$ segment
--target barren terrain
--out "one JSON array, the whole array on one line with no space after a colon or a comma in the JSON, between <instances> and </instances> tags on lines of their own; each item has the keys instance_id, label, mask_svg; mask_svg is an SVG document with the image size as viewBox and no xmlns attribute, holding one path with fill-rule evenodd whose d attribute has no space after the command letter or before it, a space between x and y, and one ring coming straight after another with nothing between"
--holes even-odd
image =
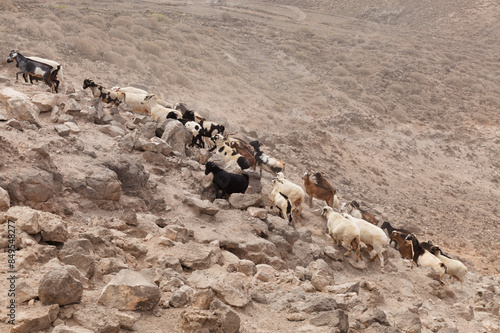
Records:
<instances>
[{"instance_id":1,"label":"barren terrain","mask_svg":"<svg viewBox=\"0 0 500 333\"><path fill-rule=\"evenodd\" d=\"M477 306L479 287L499 283L500 153L500 5L497 1L477 0L296 1L292 0L260 1L0 1L0 35L4 57L12 50L59 61L64 67L65 90L60 93L63 103L73 90L84 107L92 105L90 92L81 90L83 80L89 78L105 86L137 86L173 102L183 102L207 118L225 125L229 133L260 140L269 154L287 162L286 177L301 185L304 171L322 172L335 187L342 202L357 200L380 219L415 232L422 240L431 240L468 265L469 277L462 290L456 283L436 292L435 281L426 274L412 272L396 251L390 250L387 267L382 271L375 262L359 271L345 262L334 262L335 284L357 281L375 283L385 299L380 302L368 296L362 300L387 312L391 325L398 310L419 311L425 333L455 328L457 332L494 332L499 326L498 305L490 317L463 320L462 308ZM0 153L0 186L11 170L28 162L30 149L44 145L64 179L59 198L31 207L63 216L77 239L89 229L114 220L126 208L133 208L141 219L154 220L153 215L192 230L197 243L245 241L256 229L246 211L222 210L213 217L188 209L181 200L185 193L207 196L202 186L190 179L201 179L201 168L167 166L137 151L126 152L119 147L120 138L113 138L97 130L94 123L78 121L81 131L74 139L61 139L53 130L49 113L41 113L41 128L18 131L0 122L0 135L8 142ZM67 185L67 178L84 174L88 166L125 155L143 164L154 198L122 200L105 206L82 198ZM331 328L290 320L290 308L257 302L238 311L242 321L240 332L332 332ZM136 324L137 332L182 332L179 323L180 309L169 307L143 315ZM317 212L324 203L316 200L313 208L305 207L302 217L296 218L295 228L309 231L315 245L331 245L324 233L324 221ZM15 66L0 62L1 88L10 87L31 96L48 90L41 82L32 86L14 81ZM284 284L264 287L259 292L281 299L294 294L293 286ZM101 276L82 298L82 304L91 304L110 278ZM151 238L143 240L151 255L161 256L163 250ZM270 193L272 175L264 173L261 183L264 196ZM384 332L376 327L351 327L352 332ZM155 265L139 261L129 264L138 270ZM300 266L300 258L290 256L287 267ZM132 122L134 115L121 109L123 118ZM166 207L150 204L164 198ZM420 311L424 302L434 310ZM97 159L83 152L94 151Z\"/></svg>"}]
</instances>

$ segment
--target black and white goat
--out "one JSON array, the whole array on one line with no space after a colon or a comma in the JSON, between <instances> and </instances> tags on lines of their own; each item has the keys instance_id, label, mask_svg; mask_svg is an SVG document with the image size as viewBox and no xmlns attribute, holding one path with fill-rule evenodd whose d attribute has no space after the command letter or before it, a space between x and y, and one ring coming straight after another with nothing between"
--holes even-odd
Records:
<instances>
[{"instance_id":1,"label":"black and white goat","mask_svg":"<svg viewBox=\"0 0 500 333\"><path fill-rule=\"evenodd\" d=\"M56 83L54 79L53 71L57 71L61 68L54 68L53 66L37 61L25 57L20 53L16 51L12 50L9 55L7 59L8 63L16 61L16 67L20 68L16 75L16 82L18 79L19 74L28 75L31 77L35 77L40 78L51 88L51 92L57 93L58 82ZM57 75L57 72L54 74Z\"/></svg>"},{"instance_id":2,"label":"black and white goat","mask_svg":"<svg viewBox=\"0 0 500 333\"><path fill-rule=\"evenodd\" d=\"M113 104L117 106L124 101L126 95L122 92L117 92L106 88L100 85L96 84L93 80L85 79L83 83L83 89L90 88L94 97L100 99L104 102L109 104Z\"/></svg>"},{"instance_id":3,"label":"black and white goat","mask_svg":"<svg viewBox=\"0 0 500 333\"><path fill-rule=\"evenodd\" d=\"M430 267L439 274L439 280L443 285L442 279L446 272L447 268L445 264L439 259L430 252L422 247L419 242L416 236L410 233L405 239L411 241L412 250L413 254L412 259L418 266L426 266Z\"/></svg>"},{"instance_id":4,"label":"black and white goat","mask_svg":"<svg viewBox=\"0 0 500 333\"><path fill-rule=\"evenodd\" d=\"M410 233L409 231L405 229L395 228L387 221L386 221L382 223L381 228L382 229L386 229L390 239L390 244L394 242L394 248L397 249L399 243L393 237L393 231L397 231L403 239Z\"/></svg>"},{"instance_id":5,"label":"black and white goat","mask_svg":"<svg viewBox=\"0 0 500 333\"><path fill-rule=\"evenodd\" d=\"M225 195L229 195L233 193L245 193L248 187L249 183L249 176L245 174L240 175L226 172L219 167L213 162L207 162L205 166L205 176L212 172L213 176L213 183L215 190L216 198L224 198Z\"/></svg>"},{"instance_id":6,"label":"black and white goat","mask_svg":"<svg viewBox=\"0 0 500 333\"><path fill-rule=\"evenodd\" d=\"M225 164L235 163L239 165L242 170L248 169L251 166L249 162L245 157L238 153L232 148L227 145L222 134L215 134L211 139L215 146L208 151L212 151L215 150L215 153L223 158Z\"/></svg>"},{"instance_id":7,"label":"black and white goat","mask_svg":"<svg viewBox=\"0 0 500 333\"><path fill-rule=\"evenodd\" d=\"M285 162L281 161L269 156L260 150L261 145L258 140L254 140L249 143L254 149L255 153L255 158L260 169L260 177L262 177L262 169L263 169L276 176L278 172L283 172L285 169Z\"/></svg>"}]
</instances>

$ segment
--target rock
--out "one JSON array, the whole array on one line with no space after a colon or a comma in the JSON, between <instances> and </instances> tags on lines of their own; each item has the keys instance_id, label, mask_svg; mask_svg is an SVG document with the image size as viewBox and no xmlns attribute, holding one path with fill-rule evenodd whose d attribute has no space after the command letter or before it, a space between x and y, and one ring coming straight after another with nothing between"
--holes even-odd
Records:
<instances>
[{"instance_id":1,"label":"rock","mask_svg":"<svg viewBox=\"0 0 500 333\"><path fill-rule=\"evenodd\" d=\"M422 326L421 321L418 315L409 311L408 309L401 309L401 310L393 314L394 326L405 332L412 333L418 333L422 332Z\"/></svg>"},{"instance_id":2,"label":"rock","mask_svg":"<svg viewBox=\"0 0 500 333\"><path fill-rule=\"evenodd\" d=\"M189 240L189 230L184 227L176 225L169 225L163 228L163 233L165 237L171 240L176 242L187 243Z\"/></svg>"},{"instance_id":3,"label":"rock","mask_svg":"<svg viewBox=\"0 0 500 333\"><path fill-rule=\"evenodd\" d=\"M209 310L204 310L197 308L192 307L182 311L181 316L182 327L182 331L186 333L211 332L220 332L219 318L216 314Z\"/></svg>"},{"instance_id":4,"label":"rock","mask_svg":"<svg viewBox=\"0 0 500 333\"><path fill-rule=\"evenodd\" d=\"M39 108L40 112L46 112L51 111L53 107L55 104L55 95L53 94L35 94L31 99L32 103L36 105Z\"/></svg>"},{"instance_id":5,"label":"rock","mask_svg":"<svg viewBox=\"0 0 500 333\"><path fill-rule=\"evenodd\" d=\"M126 330L135 331L134 326L136 322L140 319L140 314L136 313L126 313L117 311L116 314L120 324L120 327Z\"/></svg>"},{"instance_id":6,"label":"rock","mask_svg":"<svg viewBox=\"0 0 500 333\"><path fill-rule=\"evenodd\" d=\"M84 254L80 253L75 253L68 255L61 258L61 261L66 264L75 266L88 280L93 276L95 269L95 260L89 255Z\"/></svg>"},{"instance_id":7,"label":"rock","mask_svg":"<svg viewBox=\"0 0 500 333\"><path fill-rule=\"evenodd\" d=\"M52 109L50 118L52 123L58 123L59 118L62 114L58 106L54 106Z\"/></svg>"},{"instance_id":8,"label":"rock","mask_svg":"<svg viewBox=\"0 0 500 333\"><path fill-rule=\"evenodd\" d=\"M18 229L25 231L29 234L36 234L40 232L39 219L40 215L38 211L28 207L20 206L13 206L7 211L6 215L8 219L14 220Z\"/></svg>"},{"instance_id":9,"label":"rock","mask_svg":"<svg viewBox=\"0 0 500 333\"><path fill-rule=\"evenodd\" d=\"M252 207L248 207L247 210L250 215L250 216L263 220L267 219L268 216L267 209L263 208Z\"/></svg>"},{"instance_id":10,"label":"rock","mask_svg":"<svg viewBox=\"0 0 500 333\"><path fill-rule=\"evenodd\" d=\"M65 105L63 111L64 113L68 113L72 114L79 113L83 109L81 105L75 100L71 98L65 102Z\"/></svg>"},{"instance_id":11,"label":"rock","mask_svg":"<svg viewBox=\"0 0 500 333\"><path fill-rule=\"evenodd\" d=\"M261 281L265 282L274 281L276 277L277 273L277 272L272 266L265 264L260 264L256 265L256 271L255 278Z\"/></svg>"},{"instance_id":12,"label":"rock","mask_svg":"<svg viewBox=\"0 0 500 333\"><path fill-rule=\"evenodd\" d=\"M327 263L323 259L319 259L310 263L307 268L312 272L311 282L314 287L319 291L325 291L327 287L332 285L334 282L334 278L330 273L330 269Z\"/></svg>"},{"instance_id":13,"label":"rock","mask_svg":"<svg viewBox=\"0 0 500 333\"><path fill-rule=\"evenodd\" d=\"M120 320L116 313L116 309L109 309L98 305L90 304L85 304L85 306L77 305L79 306L74 306L74 312L71 318L79 325L94 332L103 333L120 333Z\"/></svg>"},{"instance_id":14,"label":"rock","mask_svg":"<svg viewBox=\"0 0 500 333\"><path fill-rule=\"evenodd\" d=\"M253 276L257 271L256 266L253 262L249 260L243 259L244 260L240 260L237 265L237 271L242 273L248 276Z\"/></svg>"},{"instance_id":15,"label":"rock","mask_svg":"<svg viewBox=\"0 0 500 333\"><path fill-rule=\"evenodd\" d=\"M121 138L118 144L118 146L127 152L132 152L132 151L134 148L134 135L131 133L130 133Z\"/></svg>"},{"instance_id":16,"label":"rock","mask_svg":"<svg viewBox=\"0 0 500 333\"><path fill-rule=\"evenodd\" d=\"M71 133L71 129L67 126L63 124L58 124L53 126L54 130L56 131L58 135L63 137L67 136Z\"/></svg>"},{"instance_id":17,"label":"rock","mask_svg":"<svg viewBox=\"0 0 500 333\"><path fill-rule=\"evenodd\" d=\"M76 192L91 200L107 200L118 201L122 195L121 184L116 173L107 168L97 164L91 165L82 165L81 168L73 168L73 173L70 178L66 176L67 186ZM81 171L78 173L74 171Z\"/></svg>"},{"instance_id":18,"label":"rock","mask_svg":"<svg viewBox=\"0 0 500 333\"><path fill-rule=\"evenodd\" d=\"M214 299L216 297L215 296L214 292L209 288L205 289L196 290L192 298L192 305L200 309L207 310Z\"/></svg>"},{"instance_id":19,"label":"rock","mask_svg":"<svg viewBox=\"0 0 500 333\"><path fill-rule=\"evenodd\" d=\"M170 299L169 304L173 307L177 308L182 307L191 302L192 299L194 295L194 289L186 285L182 285L178 290L174 291Z\"/></svg>"},{"instance_id":20,"label":"rock","mask_svg":"<svg viewBox=\"0 0 500 333\"><path fill-rule=\"evenodd\" d=\"M244 210L250 207L251 206L258 206L262 203L262 199L261 194L252 194L232 193L229 199L230 204L231 203L232 208Z\"/></svg>"},{"instance_id":21,"label":"rock","mask_svg":"<svg viewBox=\"0 0 500 333\"><path fill-rule=\"evenodd\" d=\"M115 125L106 125L98 127L98 130L103 133L112 137L119 137L119 136L123 137L128 134L127 130Z\"/></svg>"},{"instance_id":22,"label":"rock","mask_svg":"<svg viewBox=\"0 0 500 333\"><path fill-rule=\"evenodd\" d=\"M364 311L358 319L365 327L369 327L370 326L374 323L378 323L384 326L388 326L390 325L387 319L385 312L379 309L369 309L366 311Z\"/></svg>"},{"instance_id":23,"label":"rock","mask_svg":"<svg viewBox=\"0 0 500 333\"><path fill-rule=\"evenodd\" d=\"M138 225L137 215L135 211L131 209L126 209L121 216L121 218L127 225L136 226Z\"/></svg>"},{"instance_id":24,"label":"rock","mask_svg":"<svg viewBox=\"0 0 500 333\"><path fill-rule=\"evenodd\" d=\"M127 157L120 157L116 159L108 159L103 163L106 167L115 172L121 183L122 191L126 194L132 196L147 197L150 190L148 188L149 173L145 171L144 165L140 161Z\"/></svg>"},{"instance_id":25,"label":"rock","mask_svg":"<svg viewBox=\"0 0 500 333\"><path fill-rule=\"evenodd\" d=\"M192 138L192 133L179 122L179 121L171 119L166 119L160 126L164 131L161 139L166 142L171 146L173 150L179 152L182 156L186 156L186 145L190 143Z\"/></svg>"},{"instance_id":26,"label":"rock","mask_svg":"<svg viewBox=\"0 0 500 333\"><path fill-rule=\"evenodd\" d=\"M25 302L26 302L37 297L38 297L38 293L36 289L31 286L25 281L20 281L22 282L17 282L16 287L16 300L18 304Z\"/></svg>"},{"instance_id":27,"label":"rock","mask_svg":"<svg viewBox=\"0 0 500 333\"><path fill-rule=\"evenodd\" d=\"M83 239L70 240L65 242L63 247L58 254L62 257L71 255L77 253L88 255L90 255L93 251L93 245L88 239L82 238Z\"/></svg>"},{"instance_id":28,"label":"rock","mask_svg":"<svg viewBox=\"0 0 500 333\"><path fill-rule=\"evenodd\" d=\"M29 166L16 171L15 175L11 176L10 181L7 186L10 196L12 205L17 205L29 203L42 203L47 201L52 198L54 194L58 192L61 187L61 181L62 179L55 169L47 171Z\"/></svg>"},{"instance_id":29,"label":"rock","mask_svg":"<svg viewBox=\"0 0 500 333\"><path fill-rule=\"evenodd\" d=\"M16 119L19 121L23 121L25 120L40 127L39 119L39 115L40 111L38 107L30 101L28 96L13 89L8 87L0 90L0 100L5 101L7 117Z\"/></svg>"},{"instance_id":30,"label":"rock","mask_svg":"<svg viewBox=\"0 0 500 333\"><path fill-rule=\"evenodd\" d=\"M148 140L152 138L156 137L156 130L158 126L158 122L148 117L146 122L144 122L144 125L140 127L138 131L137 132L138 135Z\"/></svg>"},{"instance_id":31,"label":"rock","mask_svg":"<svg viewBox=\"0 0 500 333\"><path fill-rule=\"evenodd\" d=\"M155 150L153 151L157 151L162 154L166 156L169 156L172 152L173 149L172 148L168 143L161 139L155 136L156 137L152 137L149 141L151 144L155 146Z\"/></svg>"},{"instance_id":32,"label":"rock","mask_svg":"<svg viewBox=\"0 0 500 333\"><path fill-rule=\"evenodd\" d=\"M224 268L219 265L215 265L207 269L194 271L188 279L188 284L194 288L199 289L204 289L211 288L219 299L230 306L241 308L247 306L251 299L246 289L245 275L238 273L229 273Z\"/></svg>"},{"instance_id":33,"label":"rock","mask_svg":"<svg viewBox=\"0 0 500 333\"><path fill-rule=\"evenodd\" d=\"M116 308L120 310L143 311L147 311L153 309L158 303L161 297L161 293L157 285L150 281L140 273L128 269L124 269L119 272L104 288L97 302L108 307Z\"/></svg>"},{"instance_id":34,"label":"rock","mask_svg":"<svg viewBox=\"0 0 500 333\"><path fill-rule=\"evenodd\" d=\"M102 125L106 125L110 123L114 120L113 119L111 115L104 111L101 101L97 98L94 103L93 112L90 109L89 115L92 119L95 124Z\"/></svg>"},{"instance_id":35,"label":"rock","mask_svg":"<svg viewBox=\"0 0 500 333\"><path fill-rule=\"evenodd\" d=\"M219 212L219 208L208 200L203 200L193 197L186 197L181 201L186 205L194 207L200 214L213 215L217 214Z\"/></svg>"},{"instance_id":36,"label":"rock","mask_svg":"<svg viewBox=\"0 0 500 333\"><path fill-rule=\"evenodd\" d=\"M359 290L360 284L359 282L349 282L351 283L347 283L339 285L331 285L326 287L326 291L331 293L338 294L346 294L350 292L355 292L353 293L359 294Z\"/></svg>"},{"instance_id":37,"label":"rock","mask_svg":"<svg viewBox=\"0 0 500 333\"><path fill-rule=\"evenodd\" d=\"M52 333L94 333L94 331L92 330L87 329L80 326L67 326L63 324L55 327L52 331Z\"/></svg>"},{"instance_id":38,"label":"rock","mask_svg":"<svg viewBox=\"0 0 500 333\"><path fill-rule=\"evenodd\" d=\"M70 129L70 133L77 134L81 131L77 124L76 124L73 122L64 122L64 124L62 124Z\"/></svg>"},{"instance_id":39,"label":"rock","mask_svg":"<svg viewBox=\"0 0 500 333\"><path fill-rule=\"evenodd\" d=\"M15 129L22 132L24 130L21 123L16 119L11 119L7 121L6 125Z\"/></svg>"},{"instance_id":40,"label":"rock","mask_svg":"<svg viewBox=\"0 0 500 333\"><path fill-rule=\"evenodd\" d=\"M182 266L190 269L197 270L201 270L206 269L214 265L219 261L220 253L220 249L214 247L210 245L196 243L194 242L189 242L185 244L177 244L169 250L169 255L178 258Z\"/></svg>"},{"instance_id":41,"label":"rock","mask_svg":"<svg viewBox=\"0 0 500 333\"><path fill-rule=\"evenodd\" d=\"M54 304L65 305L79 302L81 296L83 292L83 287L82 283L71 275L68 270L63 267L50 271L44 275L40 282L38 290L40 301L44 304Z\"/></svg>"},{"instance_id":42,"label":"rock","mask_svg":"<svg viewBox=\"0 0 500 333\"><path fill-rule=\"evenodd\" d=\"M219 321L221 326L222 332L227 333L238 333L239 331L241 319L231 308L216 298L210 305L210 310L214 311L219 317Z\"/></svg>"},{"instance_id":43,"label":"rock","mask_svg":"<svg viewBox=\"0 0 500 333\"><path fill-rule=\"evenodd\" d=\"M337 332L347 333L349 328L348 317L347 313L342 310L335 310L331 311L321 312L318 314L312 315L309 319L310 323L315 326L324 326L333 327L337 328Z\"/></svg>"},{"instance_id":44,"label":"rock","mask_svg":"<svg viewBox=\"0 0 500 333\"><path fill-rule=\"evenodd\" d=\"M10 328L10 333L29 333L41 331L48 329L51 327L52 322L56 320L59 312L59 307L56 303L52 305L44 306L31 306L23 309L17 312L16 324Z\"/></svg>"},{"instance_id":45,"label":"rock","mask_svg":"<svg viewBox=\"0 0 500 333\"><path fill-rule=\"evenodd\" d=\"M41 235L43 240L47 242L64 242L69 239L69 234L67 229L66 224L62 218L54 214L43 212L41 212L40 217L38 222L40 226Z\"/></svg>"}]
</instances>

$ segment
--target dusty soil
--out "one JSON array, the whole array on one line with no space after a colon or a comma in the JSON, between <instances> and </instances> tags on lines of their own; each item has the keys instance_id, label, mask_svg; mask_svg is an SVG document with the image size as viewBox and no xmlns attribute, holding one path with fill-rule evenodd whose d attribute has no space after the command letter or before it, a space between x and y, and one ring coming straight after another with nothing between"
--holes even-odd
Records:
<instances>
[{"instance_id":1,"label":"dusty soil","mask_svg":"<svg viewBox=\"0 0 500 333\"><path fill-rule=\"evenodd\" d=\"M5 57L11 49L56 60L64 65L64 78L79 91L84 79L89 78L108 87L134 85L155 93L170 101L182 101L208 118L226 124L228 132L251 136L253 130L269 153L287 163L287 177L299 184L304 171L322 172L335 186L342 201L358 200L364 208L373 212L379 219L416 232L423 239L430 239L465 262L472 273L493 278L500 273L499 252L500 142L500 69L500 5L494 1L453 0L423 1L302 1L288 0L266 1L211 1L0 1L0 33ZM178 203L171 190L183 187L177 171L158 175L154 165L145 164L152 180L162 184L158 190L172 209L169 213L197 232L201 223L217 229L216 233L238 233L240 229L220 226L214 221L176 207ZM242 332L282 332L307 331L262 307L246 310ZM116 142L85 124L78 139L106 155L120 154L113 147ZM405 287L413 288L406 280L419 284L407 271L389 279L373 264L374 278L388 294L395 280L400 295L406 295ZM179 309L171 309L159 317L143 315L140 332L156 332L167 323L177 320ZM306 208L297 223L321 239L324 226L316 211L321 205L317 201L313 209ZM54 162L59 165L83 164L86 158L62 147L60 156L55 151ZM1 133L21 147L30 145L30 137L6 131L2 124ZM96 212L80 210L69 219L82 228L82 222ZM13 64L0 63L0 74L10 78L15 74ZM474 288L467 287L453 302L465 302L474 295ZM13 88L33 92L47 89L41 84L31 87L16 82ZM414 301L387 301L384 310L394 309ZM36 143L51 142L52 136L38 135ZM482 328L462 326L464 332L482 332ZM339 283L349 280L353 271L337 277ZM263 180L267 192L271 176L266 174Z\"/></svg>"}]
</instances>

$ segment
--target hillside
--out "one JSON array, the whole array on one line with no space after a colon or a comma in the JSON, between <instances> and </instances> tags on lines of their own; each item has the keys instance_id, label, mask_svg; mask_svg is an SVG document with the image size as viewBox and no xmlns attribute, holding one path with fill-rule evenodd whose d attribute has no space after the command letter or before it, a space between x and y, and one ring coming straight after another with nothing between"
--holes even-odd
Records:
<instances>
[{"instance_id":1,"label":"hillside","mask_svg":"<svg viewBox=\"0 0 500 333\"><path fill-rule=\"evenodd\" d=\"M63 259L68 241L89 240L93 249L86 254L96 271L88 274L80 304L61 305L57 316L43 332L52 332L57 324L79 325L95 331L125 331L105 324L87 325L81 318L111 311L96 302L104 287L124 267L144 274L162 290L161 303L152 311L129 313L138 332L181 332L186 311L193 311L193 294L209 289L241 319L240 332L335 332L343 329L324 317L349 317L349 332L412 332L407 322L416 321L421 332L495 332L498 328L499 220L500 115L499 56L500 6L494 1L417 1L399 0L369 1L231 1L0 1L0 34L5 58L12 49L63 63L65 86L55 98L43 83L31 85L15 81L13 63L0 63L0 90L11 88L36 104L43 98L46 109L35 120L24 118L12 123L5 93L0 101L0 153L0 186L8 192L11 206L30 206L47 219L41 212L57 214L68 232L63 241L45 239L41 231L19 233L19 281L36 291L45 272L71 264ZM122 107L112 108L96 102L82 84L87 77L104 86L135 86L173 103L182 102L208 119L225 125L228 133L262 142L267 153L286 162L286 177L303 186L303 172L322 172L335 187L342 202L356 200L379 219L413 231L423 240L431 240L467 265L469 273L462 289L458 283L440 286L431 270L421 267L411 270L396 250L388 249L384 270L364 254L359 264L344 258L324 233L326 222L318 213L324 202L315 200L290 227L268 206L272 175L253 173L250 195L259 214L218 200L216 215L200 213L197 199L214 199L210 177L203 174L207 152L170 142L161 148L148 142L159 124ZM202 287L202 274L225 279L233 299L213 285ZM79 131L60 137L53 125L69 121L77 124ZM32 295L19 307L18 312L40 307L39 296ZM177 307L171 297L180 293L191 300ZM203 257L188 265L182 262L197 254ZM2 279L0 300L8 302ZM5 309L0 312L3 323L7 319ZM8 262L5 250L1 262ZM8 269L1 265L2 277Z\"/></svg>"}]
</instances>

